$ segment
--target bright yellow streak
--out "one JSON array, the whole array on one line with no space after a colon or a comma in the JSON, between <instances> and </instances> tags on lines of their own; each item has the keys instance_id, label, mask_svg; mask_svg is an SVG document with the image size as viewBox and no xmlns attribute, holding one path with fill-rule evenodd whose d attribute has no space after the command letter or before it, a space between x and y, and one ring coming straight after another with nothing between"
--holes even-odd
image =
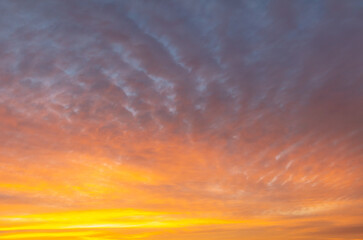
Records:
<instances>
[{"instance_id":1,"label":"bright yellow streak","mask_svg":"<svg viewBox=\"0 0 363 240\"><path fill-rule=\"evenodd\" d=\"M87 231L88 232L82 231L84 232L61 232L41 233L12 233L11 235L1 236L0 235L0 239L14 239L33 238L41 238L58 237L56 238L63 237L84 237L95 234L97 232Z\"/></svg>"},{"instance_id":2,"label":"bright yellow streak","mask_svg":"<svg viewBox=\"0 0 363 240\"><path fill-rule=\"evenodd\" d=\"M14 223L13 226L0 227L1 231L14 231L10 233L0 236L0 239L15 239L53 237L82 237L79 239L87 239L83 237L90 237L95 234L108 229L140 229L144 230L151 229L165 229L204 226L224 225L224 227L242 226L270 225L274 223L270 221L254 220L238 220L205 218L189 216L178 213L158 212L128 209L124 210L120 209L111 209L107 210L77 211L55 213L35 214L15 216L11 216L0 218L0 226L1 226L1 222ZM148 236L144 233L138 233L127 237ZM57 230L57 232L43 232L48 230Z\"/></svg>"}]
</instances>

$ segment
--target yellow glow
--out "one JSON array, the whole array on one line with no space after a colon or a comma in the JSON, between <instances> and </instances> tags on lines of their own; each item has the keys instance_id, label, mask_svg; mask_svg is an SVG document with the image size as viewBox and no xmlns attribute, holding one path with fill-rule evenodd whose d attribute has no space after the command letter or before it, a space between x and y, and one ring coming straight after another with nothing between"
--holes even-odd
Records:
<instances>
[{"instance_id":1,"label":"yellow glow","mask_svg":"<svg viewBox=\"0 0 363 240\"><path fill-rule=\"evenodd\" d=\"M84 231L80 232L59 232L51 233L53 232L41 233L13 233L10 235L0 236L0 239L15 239L34 238L47 238L58 237L56 238L65 237L80 237L92 235L96 233L97 232L87 231Z\"/></svg>"},{"instance_id":2,"label":"yellow glow","mask_svg":"<svg viewBox=\"0 0 363 240\"><path fill-rule=\"evenodd\" d=\"M35 229L65 229L88 228L96 229L97 228L128 228L141 227L145 228L172 227L170 228L177 227L197 225L225 224L238 223L248 223L248 221L234 220L227 220L204 218L189 218L179 213L173 213L155 212L135 210L97 210L93 211L81 211L65 212L42 214L35 214L19 216L10 216L1 218L0 221L4 221L17 223L17 227L1 227L0 231Z\"/></svg>"},{"instance_id":3,"label":"yellow glow","mask_svg":"<svg viewBox=\"0 0 363 240\"><path fill-rule=\"evenodd\" d=\"M0 226L2 222L13 223L13 226L1 226L0 231L15 231L12 233L0 235L0 239L7 239L38 238L87 236L91 238L93 234L103 232L104 230L117 229L141 229L146 232L142 233L128 234L127 238L141 238L152 235L150 232L156 229L174 229L190 227L215 226L222 225L225 227L234 228L241 226L267 226L275 223L269 220L261 220L253 219L247 220L211 218L205 218L194 216L189 216L181 213L173 212L166 212L144 211L132 209L111 209L107 210L77 211L39 214L33 214L13 216L8 216L0 218ZM46 232L56 230L58 232Z\"/></svg>"}]
</instances>

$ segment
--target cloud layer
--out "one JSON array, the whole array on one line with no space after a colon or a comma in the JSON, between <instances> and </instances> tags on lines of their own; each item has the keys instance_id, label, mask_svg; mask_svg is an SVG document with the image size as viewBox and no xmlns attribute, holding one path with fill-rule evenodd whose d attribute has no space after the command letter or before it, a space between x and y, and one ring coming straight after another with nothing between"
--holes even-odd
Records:
<instances>
[{"instance_id":1,"label":"cloud layer","mask_svg":"<svg viewBox=\"0 0 363 240\"><path fill-rule=\"evenodd\" d=\"M52 238L55 233L47 235L41 225L31 225L34 221L24 216L61 211L79 216L78 210L90 211L104 209L134 209L157 212L166 224L154 225L157 231L146 230L155 219L147 217L137 225L141 232L124 227L114 215L94 220L105 227L102 231L92 223L91 233L84 230L63 235L67 239L116 239L119 234L147 239L242 239L288 238L293 239L330 239L333 235L343 239L356 239L361 236L362 208L363 106L363 47L363 6L361 1L152 1L15 1L0 1L0 187L0 238ZM13 227L14 217L29 228ZM69 227L54 223L54 230ZM184 212L192 215L174 216L176 212ZM173 221L173 233L162 230L170 228ZM74 220L73 225L83 225L82 221ZM131 224L127 219L123 225Z\"/></svg>"}]
</instances>

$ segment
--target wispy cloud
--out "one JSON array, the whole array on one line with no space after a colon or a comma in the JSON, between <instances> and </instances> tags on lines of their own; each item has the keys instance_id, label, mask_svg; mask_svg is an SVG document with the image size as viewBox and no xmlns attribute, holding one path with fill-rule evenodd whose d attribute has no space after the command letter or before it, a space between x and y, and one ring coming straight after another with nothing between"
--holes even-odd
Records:
<instances>
[{"instance_id":1,"label":"wispy cloud","mask_svg":"<svg viewBox=\"0 0 363 240\"><path fill-rule=\"evenodd\" d=\"M14 239L62 237L66 239L117 239L118 234L143 239L241 239L241 235L248 239L309 239L313 236L328 240L334 232L342 239L355 239L361 218L362 195L363 119L362 48L363 36L362 5L360 1L156 1L39 1L0 1L0 239ZM45 231L41 230L42 223L35 221L37 226L21 230L16 219L36 215L41 220L54 215L51 221L58 222L57 217L72 211L84 211L90 222L76 221L77 231L57 229L55 225ZM140 216L140 231L121 227L122 221L116 217L106 221L92 218L92 211L102 211L106 209L122 212L126 209L163 213L153 217ZM171 231L164 225L174 221L164 217L169 213L193 213L181 220L183 224ZM141 223L145 220L158 230L145 230ZM305 221L330 223L306 227ZM94 227L85 229L84 223Z\"/></svg>"}]
</instances>

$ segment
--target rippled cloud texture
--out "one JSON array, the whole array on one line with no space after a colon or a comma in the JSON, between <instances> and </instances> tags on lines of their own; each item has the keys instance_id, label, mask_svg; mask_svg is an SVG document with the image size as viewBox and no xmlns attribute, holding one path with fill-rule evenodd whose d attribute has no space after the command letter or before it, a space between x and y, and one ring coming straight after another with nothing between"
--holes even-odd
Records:
<instances>
[{"instance_id":1,"label":"rippled cloud texture","mask_svg":"<svg viewBox=\"0 0 363 240\"><path fill-rule=\"evenodd\" d=\"M260 240L265 239L307 240L314 239L363 239L363 165L363 2L358 0L284 1L227 1L200 0L164 1L158 0L106 1L1 0L0 8L0 239L73 239L77 240L132 239Z\"/></svg>"}]
</instances>

